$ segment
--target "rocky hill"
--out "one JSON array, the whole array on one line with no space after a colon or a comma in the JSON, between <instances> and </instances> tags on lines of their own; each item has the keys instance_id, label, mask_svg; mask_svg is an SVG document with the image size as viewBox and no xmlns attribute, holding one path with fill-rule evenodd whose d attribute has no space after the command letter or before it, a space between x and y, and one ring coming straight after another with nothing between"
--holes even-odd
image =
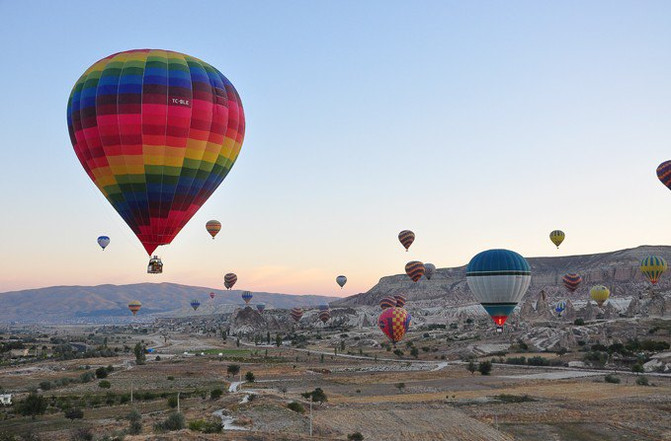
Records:
<instances>
[{"instance_id":1,"label":"rocky hill","mask_svg":"<svg viewBox=\"0 0 671 441\"><path fill-rule=\"evenodd\" d=\"M114 323L136 321L150 321L157 317L168 316L180 317L231 313L243 303L240 290L224 290L167 283L142 283L129 285L61 286L0 293L0 323L44 323L48 324L79 323ZM312 306L331 301L336 298L323 296L307 295L301 296L260 292L254 292L251 304L262 302L266 304L266 309L281 308L291 308L297 306ZM138 299L142 302L142 308L134 318L127 309L129 301ZM200 299L201 305L195 313L188 303L194 298ZM209 299L209 292L215 292L215 299Z\"/></svg>"}]
</instances>

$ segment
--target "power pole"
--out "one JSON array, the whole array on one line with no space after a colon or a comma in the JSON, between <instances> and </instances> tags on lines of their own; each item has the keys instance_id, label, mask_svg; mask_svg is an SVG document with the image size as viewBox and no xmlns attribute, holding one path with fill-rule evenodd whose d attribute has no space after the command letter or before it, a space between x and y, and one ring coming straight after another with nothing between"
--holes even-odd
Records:
<instances>
[{"instance_id":1,"label":"power pole","mask_svg":"<svg viewBox=\"0 0 671 441\"><path fill-rule=\"evenodd\" d=\"M312 415L313 402L311 398L310 403L310 415L309 430L309 434L312 438L313 432L313 413Z\"/></svg>"},{"instance_id":2,"label":"power pole","mask_svg":"<svg viewBox=\"0 0 671 441\"><path fill-rule=\"evenodd\" d=\"M180 413L180 392L178 392L177 395L177 412Z\"/></svg>"},{"instance_id":3,"label":"power pole","mask_svg":"<svg viewBox=\"0 0 671 441\"><path fill-rule=\"evenodd\" d=\"M133 403L133 383L131 383L130 398L130 402Z\"/></svg>"}]
</instances>

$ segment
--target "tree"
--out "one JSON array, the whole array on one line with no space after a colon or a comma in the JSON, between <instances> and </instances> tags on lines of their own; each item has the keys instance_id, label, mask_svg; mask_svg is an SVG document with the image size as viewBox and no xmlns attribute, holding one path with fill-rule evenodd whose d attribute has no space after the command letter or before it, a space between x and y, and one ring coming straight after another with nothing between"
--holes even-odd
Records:
<instances>
[{"instance_id":1,"label":"tree","mask_svg":"<svg viewBox=\"0 0 671 441\"><path fill-rule=\"evenodd\" d=\"M477 366L476 364L472 359L467 366L467 370L471 372L471 374L475 374L473 373L477 370Z\"/></svg>"},{"instance_id":2,"label":"tree","mask_svg":"<svg viewBox=\"0 0 671 441\"><path fill-rule=\"evenodd\" d=\"M348 434L347 436L347 440L350 441L362 441L364 440L364 436L359 432L354 432L356 433Z\"/></svg>"},{"instance_id":3,"label":"tree","mask_svg":"<svg viewBox=\"0 0 671 441\"><path fill-rule=\"evenodd\" d=\"M311 392L306 392L301 394L304 398L309 399L313 402L318 402L321 404L328 401L328 399L326 395L322 389L321 388L317 388Z\"/></svg>"},{"instance_id":4,"label":"tree","mask_svg":"<svg viewBox=\"0 0 671 441\"><path fill-rule=\"evenodd\" d=\"M101 379L103 379L107 377L108 376L108 372L106 368L104 367L99 367L95 372L96 378Z\"/></svg>"},{"instance_id":5,"label":"tree","mask_svg":"<svg viewBox=\"0 0 671 441\"><path fill-rule=\"evenodd\" d=\"M414 358L418 358L419 352L418 348L416 347L412 347L410 353Z\"/></svg>"},{"instance_id":6,"label":"tree","mask_svg":"<svg viewBox=\"0 0 671 441\"><path fill-rule=\"evenodd\" d=\"M101 388L108 389L111 387L111 383L107 380L101 380L98 384L99 387Z\"/></svg>"},{"instance_id":7,"label":"tree","mask_svg":"<svg viewBox=\"0 0 671 441\"><path fill-rule=\"evenodd\" d=\"M20 414L24 416L30 416L34 420L36 416L40 414L44 414L47 408L48 404L46 399L41 395L32 392L22 401L17 404L17 409Z\"/></svg>"},{"instance_id":8,"label":"tree","mask_svg":"<svg viewBox=\"0 0 671 441\"><path fill-rule=\"evenodd\" d=\"M136 359L136 364L139 365L144 365L146 361L146 356L144 346L139 342L135 345L134 350L133 349Z\"/></svg>"},{"instance_id":9,"label":"tree","mask_svg":"<svg viewBox=\"0 0 671 441\"><path fill-rule=\"evenodd\" d=\"M584 325L584 319L580 318L578 318L574 320L574 325L579 326L580 326Z\"/></svg>"},{"instance_id":10,"label":"tree","mask_svg":"<svg viewBox=\"0 0 671 441\"><path fill-rule=\"evenodd\" d=\"M171 431L180 430L185 427L185 419L183 414L179 413L171 413L163 422L159 422L154 425L154 430L157 432Z\"/></svg>"},{"instance_id":11,"label":"tree","mask_svg":"<svg viewBox=\"0 0 671 441\"><path fill-rule=\"evenodd\" d=\"M248 371L245 375L245 380L250 383L252 383L255 381L255 377L253 373L250 371Z\"/></svg>"},{"instance_id":12,"label":"tree","mask_svg":"<svg viewBox=\"0 0 671 441\"><path fill-rule=\"evenodd\" d=\"M275 342L276 346L276 347L280 347L282 344L282 339L280 335L281 334L276 334Z\"/></svg>"},{"instance_id":13,"label":"tree","mask_svg":"<svg viewBox=\"0 0 671 441\"><path fill-rule=\"evenodd\" d=\"M168 406L173 409L177 407L178 401L177 395L172 395L168 398L167 403L168 401Z\"/></svg>"},{"instance_id":14,"label":"tree","mask_svg":"<svg viewBox=\"0 0 671 441\"><path fill-rule=\"evenodd\" d=\"M644 373L644 369L642 364L638 363L637 363L632 366L632 372L637 373Z\"/></svg>"},{"instance_id":15,"label":"tree","mask_svg":"<svg viewBox=\"0 0 671 441\"><path fill-rule=\"evenodd\" d=\"M395 385L397 389L401 392L405 389L406 386L405 383L401 382Z\"/></svg>"},{"instance_id":16,"label":"tree","mask_svg":"<svg viewBox=\"0 0 671 441\"><path fill-rule=\"evenodd\" d=\"M478 370L481 374L482 375L488 375L490 374L492 369L492 365L491 361L484 361L479 363Z\"/></svg>"},{"instance_id":17,"label":"tree","mask_svg":"<svg viewBox=\"0 0 671 441\"><path fill-rule=\"evenodd\" d=\"M84 415L83 411L81 409L77 408L71 408L66 410L65 409L64 416L72 421L75 419L82 419Z\"/></svg>"},{"instance_id":18,"label":"tree","mask_svg":"<svg viewBox=\"0 0 671 441\"><path fill-rule=\"evenodd\" d=\"M135 409L133 409L126 418L129 420L130 424L129 423L128 433L132 435L139 435L142 431L142 415Z\"/></svg>"},{"instance_id":19,"label":"tree","mask_svg":"<svg viewBox=\"0 0 671 441\"><path fill-rule=\"evenodd\" d=\"M240 366L235 364L234 364L227 366L227 376L233 375L231 376L233 376L237 375L240 371Z\"/></svg>"},{"instance_id":20,"label":"tree","mask_svg":"<svg viewBox=\"0 0 671 441\"><path fill-rule=\"evenodd\" d=\"M271 342L271 336L269 331L267 331L267 337L266 335L267 343L269 346Z\"/></svg>"},{"instance_id":21,"label":"tree","mask_svg":"<svg viewBox=\"0 0 671 441\"><path fill-rule=\"evenodd\" d=\"M211 399L215 400L221 397L223 393L222 389L218 388L211 390L210 395Z\"/></svg>"}]
</instances>

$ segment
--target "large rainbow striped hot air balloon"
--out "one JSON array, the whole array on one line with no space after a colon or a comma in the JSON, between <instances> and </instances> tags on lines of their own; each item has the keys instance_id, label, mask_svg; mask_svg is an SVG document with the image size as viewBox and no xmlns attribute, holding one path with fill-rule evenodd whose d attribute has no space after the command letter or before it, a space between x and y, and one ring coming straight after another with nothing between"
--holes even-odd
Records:
<instances>
[{"instance_id":1,"label":"large rainbow striped hot air balloon","mask_svg":"<svg viewBox=\"0 0 671 441\"><path fill-rule=\"evenodd\" d=\"M640 264L640 268L642 272L654 286L657 282L662 275L668 268L667 262L662 257L658 256L648 256L643 259Z\"/></svg>"},{"instance_id":2,"label":"large rainbow striped hot air balloon","mask_svg":"<svg viewBox=\"0 0 671 441\"><path fill-rule=\"evenodd\" d=\"M396 307L392 307L384 310L380 315L378 319L378 326L382 331L390 340L394 345L403 338L411 323L411 316L404 308Z\"/></svg>"},{"instance_id":3,"label":"large rainbow striped hot air balloon","mask_svg":"<svg viewBox=\"0 0 671 441\"><path fill-rule=\"evenodd\" d=\"M472 258L467 267L466 274L467 284L477 299L493 319L497 327L497 331L501 332L505 322L527 290L531 279L531 272L528 263L522 256L515 252L502 249L495 249L481 252Z\"/></svg>"},{"instance_id":4,"label":"large rainbow striped hot air balloon","mask_svg":"<svg viewBox=\"0 0 671 441\"><path fill-rule=\"evenodd\" d=\"M87 69L73 87L67 106L67 123L72 144L78 158L88 175L136 235L150 256L158 246L169 244L226 177L237 158L244 138L245 120L241 100L231 82L214 67L194 57L173 51L153 49L140 49L116 53L100 60Z\"/></svg>"},{"instance_id":5,"label":"large rainbow striped hot air balloon","mask_svg":"<svg viewBox=\"0 0 671 441\"><path fill-rule=\"evenodd\" d=\"M656 172L658 178L667 188L671 189L671 160L663 162L657 167Z\"/></svg>"},{"instance_id":6,"label":"large rainbow striped hot air balloon","mask_svg":"<svg viewBox=\"0 0 671 441\"><path fill-rule=\"evenodd\" d=\"M563 276L562 281L565 287L571 292L575 292L578 287L582 281L582 277L575 273L569 273Z\"/></svg>"},{"instance_id":7,"label":"large rainbow striped hot air balloon","mask_svg":"<svg viewBox=\"0 0 671 441\"><path fill-rule=\"evenodd\" d=\"M408 276L414 281L412 282L417 282L422 276L425 272L425 268L423 263L419 261L409 261L405 266L405 271Z\"/></svg>"},{"instance_id":8,"label":"large rainbow striped hot air balloon","mask_svg":"<svg viewBox=\"0 0 671 441\"><path fill-rule=\"evenodd\" d=\"M324 311L320 311L318 315L319 320L325 323L331 318L331 314L329 310L322 310Z\"/></svg>"},{"instance_id":9,"label":"large rainbow striped hot air balloon","mask_svg":"<svg viewBox=\"0 0 671 441\"><path fill-rule=\"evenodd\" d=\"M290 310L290 315L294 321L298 322L301 318L303 314L303 309L299 307L295 307Z\"/></svg>"}]
</instances>

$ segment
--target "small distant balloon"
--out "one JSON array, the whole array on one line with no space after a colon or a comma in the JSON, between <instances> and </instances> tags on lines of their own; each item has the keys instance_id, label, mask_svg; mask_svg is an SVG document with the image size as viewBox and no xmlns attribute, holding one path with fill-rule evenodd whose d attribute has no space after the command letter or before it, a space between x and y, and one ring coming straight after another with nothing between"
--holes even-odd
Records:
<instances>
[{"instance_id":1,"label":"small distant balloon","mask_svg":"<svg viewBox=\"0 0 671 441\"><path fill-rule=\"evenodd\" d=\"M642 260L640 264L640 268L643 274L647 277L651 284L655 285L658 281L662 275L668 268L667 262L662 257L658 256L648 256Z\"/></svg>"},{"instance_id":2,"label":"small distant balloon","mask_svg":"<svg viewBox=\"0 0 671 441\"><path fill-rule=\"evenodd\" d=\"M406 297L402 295L396 295L395 297L396 303L395 307L404 307L406 303Z\"/></svg>"},{"instance_id":3,"label":"small distant balloon","mask_svg":"<svg viewBox=\"0 0 671 441\"><path fill-rule=\"evenodd\" d=\"M411 246L415 239L415 235L412 231L408 230L403 230L398 234L398 238L402 245L403 245L407 252L410 246Z\"/></svg>"},{"instance_id":4,"label":"small distant balloon","mask_svg":"<svg viewBox=\"0 0 671 441\"><path fill-rule=\"evenodd\" d=\"M237 275L233 273L227 273L224 277L224 284L227 289L231 289L235 284L237 281Z\"/></svg>"},{"instance_id":5,"label":"small distant balloon","mask_svg":"<svg viewBox=\"0 0 671 441\"><path fill-rule=\"evenodd\" d=\"M108 246L110 242L110 238L107 236L100 236L97 238L97 242L104 252L104 249Z\"/></svg>"},{"instance_id":6,"label":"small distant balloon","mask_svg":"<svg viewBox=\"0 0 671 441\"><path fill-rule=\"evenodd\" d=\"M560 317L565 309L566 309L566 303L565 301L561 301L557 303L555 308L555 312L557 312Z\"/></svg>"},{"instance_id":7,"label":"small distant balloon","mask_svg":"<svg viewBox=\"0 0 671 441\"><path fill-rule=\"evenodd\" d=\"M411 323L411 316L404 308L394 307L385 309L380 315L378 319L378 326L383 333L388 337L390 341L394 344L402 340Z\"/></svg>"},{"instance_id":8,"label":"small distant balloon","mask_svg":"<svg viewBox=\"0 0 671 441\"><path fill-rule=\"evenodd\" d=\"M571 292L575 292L577 288L578 288L582 281L582 277L575 273L569 273L563 276L562 281L565 287Z\"/></svg>"},{"instance_id":9,"label":"small distant balloon","mask_svg":"<svg viewBox=\"0 0 671 441\"><path fill-rule=\"evenodd\" d=\"M550 240L554 243L558 249L559 245L563 242L565 238L565 234L563 231L559 230L555 230L550 233Z\"/></svg>"},{"instance_id":10,"label":"small distant balloon","mask_svg":"<svg viewBox=\"0 0 671 441\"><path fill-rule=\"evenodd\" d=\"M380 307L384 310L391 307L395 307L397 302L396 298L392 296L386 296L388 297L383 297L379 302Z\"/></svg>"},{"instance_id":11,"label":"small distant balloon","mask_svg":"<svg viewBox=\"0 0 671 441\"><path fill-rule=\"evenodd\" d=\"M212 299L214 299L216 295L214 292L210 292L209 297Z\"/></svg>"},{"instance_id":12,"label":"small distant balloon","mask_svg":"<svg viewBox=\"0 0 671 441\"><path fill-rule=\"evenodd\" d=\"M658 179L663 183L661 184L665 185L669 189L671 189L671 160L660 163L656 171Z\"/></svg>"},{"instance_id":13,"label":"small distant balloon","mask_svg":"<svg viewBox=\"0 0 671 441\"><path fill-rule=\"evenodd\" d=\"M206 223L206 229L207 231L212 237L214 239L221 229L221 224L219 221L215 220L211 220Z\"/></svg>"},{"instance_id":14,"label":"small distant balloon","mask_svg":"<svg viewBox=\"0 0 671 441\"><path fill-rule=\"evenodd\" d=\"M299 307L295 307L290 310L290 315L293 320L297 322L300 320L303 314L303 309Z\"/></svg>"},{"instance_id":15,"label":"small distant balloon","mask_svg":"<svg viewBox=\"0 0 671 441\"><path fill-rule=\"evenodd\" d=\"M425 263L424 265L425 269L425 273L424 276L425 276L427 280L431 280L432 277L435 272L436 268L432 263Z\"/></svg>"},{"instance_id":16,"label":"small distant balloon","mask_svg":"<svg viewBox=\"0 0 671 441\"><path fill-rule=\"evenodd\" d=\"M342 288L343 288L347 281L347 277L343 275L340 275L336 277L336 281L338 285Z\"/></svg>"},{"instance_id":17,"label":"small distant balloon","mask_svg":"<svg viewBox=\"0 0 671 441\"><path fill-rule=\"evenodd\" d=\"M243 291L241 295L242 299L244 300L245 304L249 304L249 303L253 297L253 294L249 291Z\"/></svg>"},{"instance_id":18,"label":"small distant balloon","mask_svg":"<svg viewBox=\"0 0 671 441\"><path fill-rule=\"evenodd\" d=\"M331 317L330 311L328 310L324 310L319 312L318 317L323 323L326 323Z\"/></svg>"},{"instance_id":19,"label":"small distant balloon","mask_svg":"<svg viewBox=\"0 0 671 441\"><path fill-rule=\"evenodd\" d=\"M137 300L134 300L128 303L128 309L132 312L133 316L135 316L142 306L142 304L141 302Z\"/></svg>"},{"instance_id":20,"label":"small distant balloon","mask_svg":"<svg viewBox=\"0 0 671 441\"><path fill-rule=\"evenodd\" d=\"M591 298L601 307L607 299L608 300L610 294L610 290L606 287L602 285L596 285L591 288L590 293Z\"/></svg>"},{"instance_id":21,"label":"small distant balloon","mask_svg":"<svg viewBox=\"0 0 671 441\"><path fill-rule=\"evenodd\" d=\"M265 309L265 303L260 303L256 305L256 307L259 313L263 313Z\"/></svg>"},{"instance_id":22,"label":"small distant balloon","mask_svg":"<svg viewBox=\"0 0 671 441\"><path fill-rule=\"evenodd\" d=\"M425 267L423 263L419 261L410 261L405 265L405 269L406 273L413 281L413 282L417 282L425 273Z\"/></svg>"},{"instance_id":23,"label":"small distant balloon","mask_svg":"<svg viewBox=\"0 0 671 441\"><path fill-rule=\"evenodd\" d=\"M193 299L190 303L190 305L193 309L195 312L198 309L201 303L196 299Z\"/></svg>"}]
</instances>

